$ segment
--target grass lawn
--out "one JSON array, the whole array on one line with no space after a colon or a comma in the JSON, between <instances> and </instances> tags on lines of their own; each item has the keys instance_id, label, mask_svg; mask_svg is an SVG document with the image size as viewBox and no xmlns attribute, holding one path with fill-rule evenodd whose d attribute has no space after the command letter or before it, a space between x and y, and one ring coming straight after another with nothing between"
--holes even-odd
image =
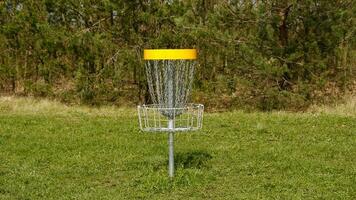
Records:
<instances>
[{"instance_id":1,"label":"grass lawn","mask_svg":"<svg viewBox=\"0 0 356 200\"><path fill-rule=\"evenodd\" d=\"M356 116L339 114L287 113L280 112L264 113L246 113L242 112L210 113L205 115L203 131L191 133L176 134L175 145L176 177L171 181L168 177L167 167L168 157L167 135L142 133L138 129L136 110L114 108L94 109L79 107L69 107L49 102L14 103L11 99L0 103L0 199L356 199Z\"/></svg>"}]
</instances>

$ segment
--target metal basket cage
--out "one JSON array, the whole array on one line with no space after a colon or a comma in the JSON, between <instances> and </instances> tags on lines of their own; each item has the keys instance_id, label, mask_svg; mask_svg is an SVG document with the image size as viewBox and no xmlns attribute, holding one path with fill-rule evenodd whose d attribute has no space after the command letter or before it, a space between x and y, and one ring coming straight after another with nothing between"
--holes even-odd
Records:
<instances>
[{"instance_id":1,"label":"metal basket cage","mask_svg":"<svg viewBox=\"0 0 356 200\"><path fill-rule=\"evenodd\" d=\"M204 107L202 104L195 104L191 103L181 108L170 108L164 107L158 104L150 104L146 105L138 106L138 112L140 129L143 131L162 132L167 132L188 131L197 130L202 128L203 115ZM172 115L168 115L165 113L172 113Z\"/></svg>"}]
</instances>

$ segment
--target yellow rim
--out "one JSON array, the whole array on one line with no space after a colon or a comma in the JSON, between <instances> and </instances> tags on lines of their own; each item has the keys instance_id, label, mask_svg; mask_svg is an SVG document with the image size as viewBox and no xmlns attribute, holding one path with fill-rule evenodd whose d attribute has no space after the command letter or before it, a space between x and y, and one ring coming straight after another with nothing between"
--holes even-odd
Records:
<instances>
[{"instance_id":1,"label":"yellow rim","mask_svg":"<svg viewBox=\"0 0 356 200\"><path fill-rule=\"evenodd\" d=\"M196 59L197 55L196 49L145 49L144 52L144 60L175 60L180 59L185 60L183 59L192 60Z\"/></svg>"}]
</instances>

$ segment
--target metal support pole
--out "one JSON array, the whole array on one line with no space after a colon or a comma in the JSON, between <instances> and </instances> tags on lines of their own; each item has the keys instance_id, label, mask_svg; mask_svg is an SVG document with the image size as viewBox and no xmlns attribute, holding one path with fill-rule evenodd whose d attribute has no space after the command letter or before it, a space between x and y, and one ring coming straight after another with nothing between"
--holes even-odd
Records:
<instances>
[{"instance_id":1,"label":"metal support pole","mask_svg":"<svg viewBox=\"0 0 356 200\"><path fill-rule=\"evenodd\" d=\"M169 177L171 177L171 179L174 175L174 133L175 132L171 131L169 133L168 143L169 147ZM174 124L173 120L169 120L169 128L172 129L173 129L173 122Z\"/></svg>"},{"instance_id":2,"label":"metal support pole","mask_svg":"<svg viewBox=\"0 0 356 200\"><path fill-rule=\"evenodd\" d=\"M169 136L168 142L169 146L169 177L173 179L174 173L174 125L174 118L175 113L171 113L172 115L168 122ZM173 109L174 105L174 95L173 97L174 91L173 87L174 73L173 64L168 61L167 68L167 77L166 75L167 81L167 103L169 108L172 109Z\"/></svg>"}]
</instances>

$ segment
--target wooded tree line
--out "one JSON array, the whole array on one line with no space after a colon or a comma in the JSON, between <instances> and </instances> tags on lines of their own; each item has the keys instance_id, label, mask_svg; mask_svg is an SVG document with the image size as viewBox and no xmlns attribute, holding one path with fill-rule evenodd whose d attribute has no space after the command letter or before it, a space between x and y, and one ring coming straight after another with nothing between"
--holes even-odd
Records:
<instances>
[{"instance_id":1,"label":"wooded tree line","mask_svg":"<svg viewBox=\"0 0 356 200\"><path fill-rule=\"evenodd\" d=\"M71 103L133 105L149 100L142 57L143 48L197 48L199 57L195 75L194 90L191 101L205 103L209 109L238 108L269 110L274 109L302 109L314 102L327 102L351 89L356 79L356 53L355 20L356 6L353 0L179 0L50 0L6 0L0 2L0 93L39 96L59 99L64 102Z\"/></svg>"}]
</instances>

